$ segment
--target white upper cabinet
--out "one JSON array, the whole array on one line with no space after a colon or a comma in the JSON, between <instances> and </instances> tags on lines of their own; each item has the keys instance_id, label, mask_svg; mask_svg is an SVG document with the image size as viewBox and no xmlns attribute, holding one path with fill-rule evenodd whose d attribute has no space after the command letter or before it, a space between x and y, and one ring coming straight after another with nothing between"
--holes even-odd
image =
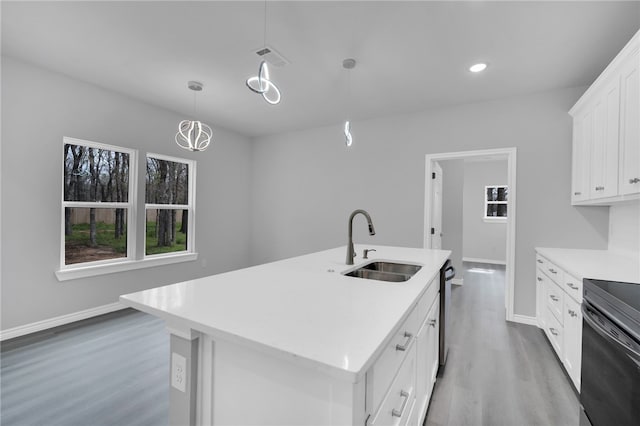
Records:
<instances>
[{"instance_id":1,"label":"white upper cabinet","mask_svg":"<svg viewBox=\"0 0 640 426\"><path fill-rule=\"evenodd\" d=\"M638 52L640 44L640 30L601 74L570 111L573 118L572 189L571 198L573 204L607 204L630 199L640 198L640 134L639 130L640 112L640 86L639 82L640 62Z\"/></svg>"},{"instance_id":2,"label":"white upper cabinet","mask_svg":"<svg viewBox=\"0 0 640 426\"><path fill-rule=\"evenodd\" d=\"M593 137L591 146L590 183L590 199L609 197L617 195L618 183L619 106L620 100L619 79L613 79L603 90L600 97L594 100L593 107Z\"/></svg>"},{"instance_id":3,"label":"white upper cabinet","mask_svg":"<svg viewBox=\"0 0 640 426\"><path fill-rule=\"evenodd\" d=\"M619 192L624 195L640 192L640 85L640 57L637 43L635 50L631 53L631 58L622 69L620 94L621 98L620 107L620 171Z\"/></svg>"},{"instance_id":4,"label":"white upper cabinet","mask_svg":"<svg viewBox=\"0 0 640 426\"><path fill-rule=\"evenodd\" d=\"M574 118L573 131L573 147L572 170L572 204L583 201L590 199L590 169L591 147L593 136L593 123L591 110L577 117Z\"/></svg>"}]
</instances>

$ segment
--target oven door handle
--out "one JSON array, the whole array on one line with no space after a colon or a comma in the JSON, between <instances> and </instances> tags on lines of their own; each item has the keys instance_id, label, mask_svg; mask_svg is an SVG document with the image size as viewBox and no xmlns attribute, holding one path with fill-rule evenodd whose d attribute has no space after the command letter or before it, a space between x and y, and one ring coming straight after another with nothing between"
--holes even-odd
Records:
<instances>
[{"instance_id":1,"label":"oven door handle","mask_svg":"<svg viewBox=\"0 0 640 426\"><path fill-rule=\"evenodd\" d=\"M603 328L595 321L591 317L591 313L594 310L583 305L582 309L583 313L583 320L589 325L600 335L604 338L608 340L621 348L626 352L628 357L634 361L640 367L640 353L636 351L632 348L626 345L621 341L610 334L607 330ZM622 334L626 334L625 332L614 326Z\"/></svg>"}]
</instances>

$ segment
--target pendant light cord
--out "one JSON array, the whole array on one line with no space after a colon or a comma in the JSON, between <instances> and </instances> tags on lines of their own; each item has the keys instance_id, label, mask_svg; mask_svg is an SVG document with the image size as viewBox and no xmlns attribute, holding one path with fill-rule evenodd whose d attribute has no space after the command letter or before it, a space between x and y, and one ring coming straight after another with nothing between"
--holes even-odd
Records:
<instances>
[{"instance_id":1,"label":"pendant light cord","mask_svg":"<svg viewBox=\"0 0 640 426\"><path fill-rule=\"evenodd\" d=\"M266 47L266 43L267 27L267 0L265 0L264 5L264 22L263 29L264 27L263 38L263 47L267 48Z\"/></svg>"},{"instance_id":2,"label":"pendant light cord","mask_svg":"<svg viewBox=\"0 0 640 426\"><path fill-rule=\"evenodd\" d=\"M196 119L196 97L197 95L196 91L193 91L193 118Z\"/></svg>"}]
</instances>

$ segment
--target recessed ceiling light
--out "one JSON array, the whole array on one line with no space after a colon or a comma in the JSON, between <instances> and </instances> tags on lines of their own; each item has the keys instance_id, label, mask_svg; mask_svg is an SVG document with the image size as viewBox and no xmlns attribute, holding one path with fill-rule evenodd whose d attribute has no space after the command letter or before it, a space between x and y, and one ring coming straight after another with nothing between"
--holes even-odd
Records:
<instances>
[{"instance_id":1,"label":"recessed ceiling light","mask_svg":"<svg viewBox=\"0 0 640 426\"><path fill-rule=\"evenodd\" d=\"M484 70L487 68L487 64L485 63L479 63L472 65L469 69L469 71L476 73Z\"/></svg>"}]
</instances>

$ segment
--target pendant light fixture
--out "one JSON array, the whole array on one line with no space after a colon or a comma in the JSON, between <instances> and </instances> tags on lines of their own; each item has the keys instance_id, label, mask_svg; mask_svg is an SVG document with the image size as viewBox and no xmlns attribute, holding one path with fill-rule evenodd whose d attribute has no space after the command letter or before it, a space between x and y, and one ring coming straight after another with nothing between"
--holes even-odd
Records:
<instances>
[{"instance_id":1,"label":"pendant light fixture","mask_svg":"<svg viewBox=\"0 0 640 426\"><path fill-rule=\"evenodd\" d=\"M205 151L211 142L212 134L212 129L207 125L200 121L192 120L182 120L178 126L178 131L175 137L176 144L184 149L192 151ZM196 81L188 81L188 88L194 92L194 116L196 111L196 93L203 90L203 84Z\"/></svg>"},{"instance_id":2,"label":"pendant light fixture","mask_svg":"<svg viewBox=\"0 0 640 426\"><path fill-rule=\"evenodd\" d=\"M271 81L268 68L267 62L263 60L260 64L259 67L258 75L251 77L246 80L247 87L252 91L261 95L266 102L272 105L275 105L279 103L281 99L281 93L277 86ZM266 39L267 27L267 1L265 0L264 5L264 21L263 44L264 49L267 49Z\"/></svg>"},{"instance_id":3,"label":"pendant light fixture","mask_svg":"<svg viewBox=\"0 0 640 426\"><path fill-rule=\"evenodd\" d=\"M345 143L347 147L351 147L353 142L351 131L350 114L350 102L351 82L350 84L351 76L351 70L355 67L356 63L355 59L348 58L343 60L342 64L344 69L348 70L347 95L347 119L345 122L343 132L344 130Z\"/></svg>"}]
</instances>

